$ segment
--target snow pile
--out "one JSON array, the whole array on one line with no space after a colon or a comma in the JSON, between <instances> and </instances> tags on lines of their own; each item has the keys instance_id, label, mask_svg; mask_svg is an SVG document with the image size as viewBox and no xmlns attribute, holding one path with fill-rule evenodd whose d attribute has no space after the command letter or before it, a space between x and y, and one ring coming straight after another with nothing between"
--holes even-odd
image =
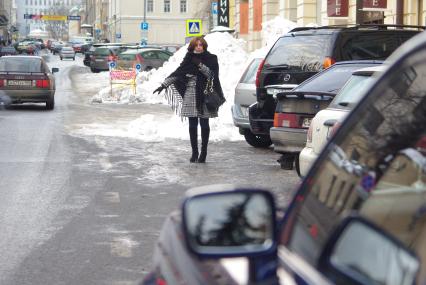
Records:
<instances>
[{"instance_id":1,"label":"snow pile","mask_svg":"<svg viewBox=\"0 0 426 285\"><path fill-rule=\"evenodd\" d=\"M279 37L287 33L292 29L297 27L296 23L281 17L275 17L275 18L269 21L262 23L262 37L264 45L269 49L267 50L269 50Z\"/></svg>"}]
</instances>

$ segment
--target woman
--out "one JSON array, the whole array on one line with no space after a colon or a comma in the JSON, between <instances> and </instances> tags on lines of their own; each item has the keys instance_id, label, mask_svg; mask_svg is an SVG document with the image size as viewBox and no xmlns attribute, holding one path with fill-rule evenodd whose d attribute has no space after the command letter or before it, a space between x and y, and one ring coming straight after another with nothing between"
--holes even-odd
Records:
<instances>
[{"instance_id":1,"label":"woman","mask_svg":"<svg viewBox=\"0 0 426 285\"><path fill-rule=\"evenodd\" d=\"M195 37L190 41L187 53L179 67L170 75L166 78L159 88L157 88L153 93L160 93L163 89L167 89L166 97L174 110L180 115L189 119L189 130L192 153L190 160L191 163L198 162L203 164L206 160L210 129L209 126L209 118L213 118L218 116L218 109L210 110L206 108L204 91L206 90L208 82L210 87L212 81L214 91L221 97L223 102L225 101L219 79L219 69L217 56L207 51L208 44L203 37ZM198 151L198 122L200 123L201 129L201 152Z\"/></svg>"}]
</instances>

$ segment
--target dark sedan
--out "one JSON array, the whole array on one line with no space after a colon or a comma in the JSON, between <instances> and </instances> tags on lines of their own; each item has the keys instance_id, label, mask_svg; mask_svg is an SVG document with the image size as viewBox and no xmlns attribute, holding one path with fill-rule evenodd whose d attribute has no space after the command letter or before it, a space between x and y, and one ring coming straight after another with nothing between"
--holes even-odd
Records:
<instances>
[{"instance_id":1,"label":"dark sedan","mask_svg":"<svg viewBox=\"0 0 426 285\"><path fill-rule=\"evenodd\" d=\"M46 109L51 110L54 108L55 80L53 73L59 70L56 68L52 68L52 73L42 57L34 56L5 56L0 58L0 91L3 103L12 104L29 103L46 103Z\"/></svg>"}]
</instances>

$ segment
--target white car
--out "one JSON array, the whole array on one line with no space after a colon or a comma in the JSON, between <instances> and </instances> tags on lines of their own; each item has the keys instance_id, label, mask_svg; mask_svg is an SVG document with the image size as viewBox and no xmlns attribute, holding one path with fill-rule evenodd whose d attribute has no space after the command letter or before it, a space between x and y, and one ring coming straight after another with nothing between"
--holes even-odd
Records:
<instances>
[{"instance_id":1,"label":"white car","mask_svg":"<svg viewBox=\"0 0 426 285\"><path fill-rule=\"evenodd\" d=\"M75 52L73 48L71 47L62 47L62 48L59 54L61 60L68 58L75 60Z\"/></svg>"},{"instance_id":2,"label":"white car","mask_svg":"<svg viewBox=\"0 0 426 285\"><path fill-rule=\"evenodd\" d=\"M318 112L312 120L308 130L306 146L304 147L299 156L300 175L303 177L308 173L310 167L318 156L329 139L344 119L364 95L367 88L386 67L382 65L359 69L353 72L350 78L338 93L327 108Z\"/></svg>"}]
</instances>

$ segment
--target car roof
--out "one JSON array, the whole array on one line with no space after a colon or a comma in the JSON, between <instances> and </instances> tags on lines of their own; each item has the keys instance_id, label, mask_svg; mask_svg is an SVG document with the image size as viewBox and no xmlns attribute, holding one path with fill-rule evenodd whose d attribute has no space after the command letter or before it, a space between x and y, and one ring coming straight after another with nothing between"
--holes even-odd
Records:
<instances>
[{"instance_id":1,"label":"car roof","mask_svg":"<svg viewBox=\"0 0 426 285\"><path fill-rule=\"evenodd\" d=\"M39 56L27 55L7 55L9 56L4 56L0 57L0 59L3 58L36 58L42 60L43 60L43 58Z\"/></svg>"},{"instance_id":2,"label":"car roof","mask_svg":"<svg viewBox=\"0 0 426 285\"><path fill-rule=\"evenodd\" d=\"M294 33L301 34L305 33L309 33L320 31L327 33L332 33L342 31L375 31L379 30L388 31L399 31L397 32L406 31L421 31L425 30L426 26L404 25L391 25L369 24L363 24L359 25L355 24L353 25L332 25L328 26L308 27L297 27L291 30L288 34Z\"/></svg>"},{"instance_id":3,"label":"car roof","mask_svg":"<svg viewBox=\"0 0 426 285\"><path fill-rule=\"evenodd\" d=\"M383 72L387 67L387 65L380 65L376 66L371 66L362 68L357 70L353 72L354 75L358 75L371 74L375 72Z\"/></svg>"},{"instance_id":4,"label":"car roof","mask_svg":"<svg viewBox=\"0 0 426 285\"><path fill-rule=\"evenodd\" d=\"M128 49L120 54L137 54L148 51L159 51L168 52L161 49L155 48L140 48L138 49Z\"/></svg>"}]
</instances>

